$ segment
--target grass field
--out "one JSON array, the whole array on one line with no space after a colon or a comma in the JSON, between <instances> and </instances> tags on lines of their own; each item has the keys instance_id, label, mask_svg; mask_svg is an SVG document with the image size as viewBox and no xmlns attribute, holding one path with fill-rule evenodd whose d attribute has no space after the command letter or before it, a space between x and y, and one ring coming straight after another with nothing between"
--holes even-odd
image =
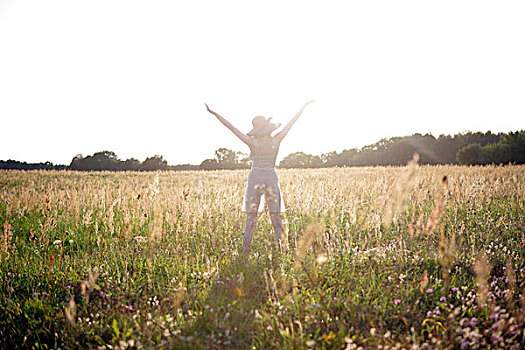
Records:
<instances>
[{"instance_id":1,"label":"grass field","mask_svg":"<svg viewBox=\"0 0 525 350\"><path fill-rule=\"evenodd\" d=\"M267 213L261 216L249 256L241 255L244 215L240 211L247 171L132 173L22 172L0 171L0 219L2 223L0 285L0 348L118 348L303 349L444 348L463 349L486 348L521 348L524 342L525 242L525 166L485 167L419 166L412 164L403 168L363 168L278 171L287 209L288 251L279 254Z\"/></svg>"}]
</instances>

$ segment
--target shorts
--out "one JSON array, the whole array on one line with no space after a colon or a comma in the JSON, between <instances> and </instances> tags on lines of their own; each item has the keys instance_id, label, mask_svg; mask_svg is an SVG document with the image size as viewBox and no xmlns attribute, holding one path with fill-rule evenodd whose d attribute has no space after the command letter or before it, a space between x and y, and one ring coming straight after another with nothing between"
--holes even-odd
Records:
<instances>
[{"instance_id":1,"label":"shorts","mask_svg":"<svg viewBox=\"0 0 525 350\"><path fill-rule=\"evenodd\" d=\"M252 213L263 212L265 202L268 207L270 213L281 213L285 211L284 203L282 197L277 175L275 168L269 169L262 169L252 168L248 176L247 184L244 199L242 212ZM261 201L261 196L264 196L264 201Z\"/></svg>"}]
</instances>

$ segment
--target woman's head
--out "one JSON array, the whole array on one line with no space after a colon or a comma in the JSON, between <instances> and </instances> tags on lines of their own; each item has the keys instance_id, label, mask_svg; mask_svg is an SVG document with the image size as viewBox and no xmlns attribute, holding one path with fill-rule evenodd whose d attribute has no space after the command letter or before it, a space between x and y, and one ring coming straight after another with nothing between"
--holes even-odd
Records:
<instances>
[{"instance_id":1,"label":"woman's head","mask_svg":"<svg viewBox=\"0 0 525 350\"><path fill-rule=\"evenodd\" d=\"M254 137L269 135L275 130L280 127L279 123L271 123L271 117L267 119L262 116L256 116L252 121L253 129L246 135Z\"/></svg>"}]
</instances>

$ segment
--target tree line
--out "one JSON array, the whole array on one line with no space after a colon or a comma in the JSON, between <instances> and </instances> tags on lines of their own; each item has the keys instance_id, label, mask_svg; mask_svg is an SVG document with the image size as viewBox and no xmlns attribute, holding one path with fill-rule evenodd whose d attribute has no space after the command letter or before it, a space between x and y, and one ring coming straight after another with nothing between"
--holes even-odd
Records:
<instances>
[{"instance_id":1,"label":"tree line","mask_svg":"<svg viewBox=\"0 0 525 350\"><path fill-rule=\"evenodd\" d=\"M346 149L339 153L331 152L318 156L306 154L299 152L288 155L278 164L283 168L309 168L343 166L394 166L405 165L412 157L414 153L419 153L419 164L449 164L472 165L501 164L513 163L518 164L525 164L525 130L515 132L494 134L489 131L485 133L477 132L473 133L457 134L453 136L442 135L437 138L429 134L424 135L416 134L410 136L387 138L361 148Z\"/></svg>"},{"instance_id":2,"label":"tree line","mask_svg":"<svg viewBox=\"0 0 525 350\"><path fill-rule=\"evenodd\" d=\"M525 164L525 130L513 132L493 134L489 131L485 133L477 132L460 133L452 136L448 135L441 135L437 138L430 134L414 134L410 136L386 138L365 147L348 149L338 152L329 152L319 156L296 152L285 157L278 165L282 168L305 168L367 166L397 166L404 165L412 158L414 153L419 153L419 164L453 164L470 165L503 164L511 163L518 164ZM79 154L73 158L69 166L63 165L55 165L51 162L39 163L28 163L11 160L5 161L0 161L0 169L13 169L30 170L35 169L56 170L99 171L103 170L116 171L196 170L243 169L250 168L251 162L247 154L225 148L219 148L215 153L214 158L206 159L199 165L185 164L169 166L161 155L150 156L141 162L133 157L122 161L113 151L102 151L86 157Z\"/></svg>"}]
</instances>

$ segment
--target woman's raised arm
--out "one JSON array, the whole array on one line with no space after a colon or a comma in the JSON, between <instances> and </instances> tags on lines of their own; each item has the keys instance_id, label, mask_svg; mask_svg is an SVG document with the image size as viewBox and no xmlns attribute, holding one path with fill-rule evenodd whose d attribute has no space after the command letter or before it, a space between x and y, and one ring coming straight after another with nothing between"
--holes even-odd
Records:
<instances>
[{"instance_id":1,"label":"woman's raised arm","mask_svg":"<svg viewBox=\"0 0 525 350\"><path fill-rule=\"evenodd\" d=\"M240 131L236 128L228 121L217 113L213 111L209 108L207 104L205 104L208 112L212 114L224 125L236 135L242 141L249 146L250 144L250 137Z\"/></svg>"},{"instance_id":2,"label":"woman's raised arm","mask_svg":"<svg viewBox=\"0 0 525 350\"><path fill-rule=\"evenodd\" d=\"M300 117L306 106L314 102L316 100L309 100L311 101L307 101L292 119L279 133L275 135L275 138L280 142L281 142L283 138L287 135L293 125L298 119Z\"/></svg>"}]
</instances>

